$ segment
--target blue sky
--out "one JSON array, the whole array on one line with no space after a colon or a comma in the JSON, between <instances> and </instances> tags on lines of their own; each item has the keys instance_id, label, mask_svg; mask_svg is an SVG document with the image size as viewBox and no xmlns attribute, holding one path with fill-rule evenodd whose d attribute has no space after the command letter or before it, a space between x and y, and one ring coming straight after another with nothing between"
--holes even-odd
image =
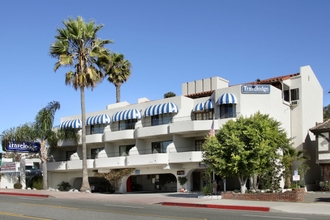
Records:
<instances>
[{"instance_id":1,"label":"blue sky","mask_svg":"<svg viewBox=\"0 0 330 220\"><path fill-rule=\"evenodd\" d=\"M31 0L12 0L10 1L0 1L0 30L1 48L0 53L1 83L0 133L9 128L33 121L37 112L51 101L60 101L61 109L56 113L55 125L60 124L60 118L81 113L79 92L64 84L65 69L60 69L55 73L53 69L56 60L48 54L58 27L63 27L62 21L70 17L82 16L86 21L93 19L98 24L104 24L103 29L98 33L98 38L115 40L109 47L111 51L125 54L125 58L132 63L132 76L121 88L121 101L137 103L138 98L145 97L151 100L161 99L165 93L171 91L181 96L181 83L216 76L230 80L230 85L299 72L301 66L310 65L314 71L324 89L324 106L330 104L329 62L330 58L330 1L324 0L313 1L295 0L235 0L231 1L213 0L139 0L96 0L92 1L62 0L53 1ZM92 91L86 90L86 112L104 110L107 104L115 103L115 87L105 80Z\"/></svg>"}]
</instances>

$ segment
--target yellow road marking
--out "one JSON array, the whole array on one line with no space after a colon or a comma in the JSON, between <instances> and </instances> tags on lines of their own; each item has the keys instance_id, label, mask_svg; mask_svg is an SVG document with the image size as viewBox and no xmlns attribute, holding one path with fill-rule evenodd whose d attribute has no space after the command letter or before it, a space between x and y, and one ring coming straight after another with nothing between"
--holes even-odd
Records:
<instances>
[{"instance_id":1,"label":"yellow road marking","mask_svg":"<svg viewBox=\"0 0 330 220\"><path fill-rule=\"evenodd\" d=\"M22 205L33 206L39 206L43 207L56 208L60 208L74 210L80 210L80 208L66 207L62 206L58 206L46 205L38 204L22 203L18 203Z\"/></svg>"},{"instance_id":2,"label":"yellow road marking","mask_svg":"<svg viewBox=\"0 0 330 220\"><path fill-rule=\"evenodd\" d=\"M11 216L23 218L28 219L43 220L52 220L48 218L42 218L30 216L28 216L21 214L6 212L0 212L0 215Z\"/></svg>"},{"instance_id":3,"label":"yellow road marking","mask_svg":"<svg viewBox=\"0 0 330 220\"><path fill-rule=\"evenodd\" d=\"M22 203L18 203L22 205L33 206L38 206L51 208L55 208L73 210L92 211L97 212L112 213L121 214L125 214L142 216L155 217L162 218L166 218L184 220L207 220L205 219L196 218L192 218L173 216L169 216L150 214L145 214L130 212L122 212L106 210L89 209L81 208L76 208L64 206L58 206L46 205L38 204Z\"/></svg>"}]
</instances>

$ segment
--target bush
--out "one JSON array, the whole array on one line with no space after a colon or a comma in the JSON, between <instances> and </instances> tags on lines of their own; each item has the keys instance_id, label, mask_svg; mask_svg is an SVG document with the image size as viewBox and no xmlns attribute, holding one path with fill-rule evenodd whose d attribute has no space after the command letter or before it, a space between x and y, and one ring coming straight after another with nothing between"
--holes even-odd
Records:
<instances>
[{"instance_id":1,"label":"bush","mask_svg":"<svg viewBox=\"0 0 330 220\"><path fill-rule=\"evenodd\" d=\"M204 195L212 195L213 193L213 184L208 184L204 186L202 190Z\"/></svg>"},{"instance_id":2,"label":"bush","mask_svg":"<svg viewBox=\"0 0 330 220\"><path fill-rule=\"evenodd\" d=\"M59 189L58 187L59 191L69 191L71 187L71 185L67 182L62 181L59 185L58 183Z\"/></svg>"},{"instance_id":3,"label":"bush","mask_svg":"<svg viewBox=\"0 0 330 220\"><path fill-rule=\"evenodd\" d=\"M14 184L14 189L22 189L22 184L17 182L17 183Z\"/></svg>"},{"instance_id":4,"label":"bush","mask_svg":"<svg viewBox=\"0 0 330 220\"><path fill-rule=\"evenodd\" d=\"M37 177L34 177L32 180L32 187L38 190L44 189L43 188L43 180L41 176Z\"/></svg>"}]
</instances>

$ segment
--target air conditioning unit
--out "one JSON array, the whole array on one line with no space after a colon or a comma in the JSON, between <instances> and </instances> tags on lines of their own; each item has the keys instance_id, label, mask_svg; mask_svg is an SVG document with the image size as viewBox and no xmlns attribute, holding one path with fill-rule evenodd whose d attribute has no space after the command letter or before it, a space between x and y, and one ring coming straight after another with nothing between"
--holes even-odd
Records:
<instances>
[{"instance_id":1,"label":"air conditioning unit","mask_svg":"<svg viewBox=\"0 0 330 220\"><path fill-rule=\"evenodd\" d=\"M293 100L295 101L291 101L291 106L297 106L299 104L299 100Z\"/></svg>"}]
</instances>

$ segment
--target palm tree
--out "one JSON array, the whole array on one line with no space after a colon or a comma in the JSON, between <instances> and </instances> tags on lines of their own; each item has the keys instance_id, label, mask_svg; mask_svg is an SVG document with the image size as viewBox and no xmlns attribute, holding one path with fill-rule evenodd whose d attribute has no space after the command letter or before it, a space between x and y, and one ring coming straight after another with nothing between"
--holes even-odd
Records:
<instances>
[{"instance_id":1,"label":"palm tree","mask_svg":"<svg viewBox=\"0 0 330 220\"><path fill-rule=\"evenodd\" d=\"M283 149L283 153L282 162L284 166L285 170L284 169L285 184L285 188L290 188L291 186L291 174L293 163L296 161L305 162L305 161L310 159L309 155L304 155L304 151L300 150L298 151L292 147L291 146Z\"/></svg>"},{"instance_id":2,"label":"palm tree","mask_svg":"<svg viewBox=\"0 0 330 220\"><path fill-rule=\"evenodd\" d=\"M35 122L32 128L35 136L34 140L40 140L40 150L39 154L42 165L43 175L43 189L48 189L47 180L47 170L48 152L48 148L52 149L56 148L59 140L62 139L62 131L54 131L53 127L54 119L56 111L60 109L60 103L56 101L48 103L48 105L40 110L36 115ZM77 142L77 138L74 133L69 137Z\"/></svg>"},{"instance_id":3,"label":"palm tree","mask_svg":"<svg viewBox=\"0 0 330 220\"><path fill-rule=\"evenodd\" d=\"M56 148L59 140L68 139L78 142L79 137L76 132L73 132L73 130L64 130L60 129L56 131L53 128L54 119L56 111L60 109L60 103L56 101L52 102L48 103L48 105L40 110L37 114L34 123L27 123L22 126L18 126L17 128L12 128L3 132L2 135L2 145L6 146L8 142L16 141L16 143L23 142L33 142L37 141L40 142L40 149L39 156L42 164L43 176L43 190L48 188L47 181L47 170L48 152Z\"/></svg>"},{"instance_id":4,"label":"palm tree","mask_svg":"<svg viewBox=\"0 0 330 220\"><path fill-rule=\"evenodd\" d=\"M131 64L129 60L125 60L123 54L122 54L115 53L111 54L111 61L112 65L111 66L106 73L106 74L108 81L114 84L116 88L116 103L120 102L120 88L123 83L127 81L131 74Z\"/></svg>"},{"instance_id":5,"label":"palm tree","mask_svg":"<svg viewBox=\"0 0 330 220\"><path fill-rule=\"evenodd\" d=\"M110 59L110 52L105 47L106 44L112 43L112 40L102 40L97 38L96 34L104 25L96 25L92 20L87 23L84 22L83 18L79 17L75 20L71 18L68 20L62 21L65 27L57 29L56 41L51 45L50 50L51 56L58 59L58 61L55 65L54 69L55 71L62 66L66 67L70 66L73 70L67 72L65 78L65 84L73 86L75 90L80 89L81 103L82 127L82 165L83 169L82 178L82 186L80 190L83 191L90 190L88 179L86 145L85 118L85 94L84 89L90 87L93 89L103 78L105 67Z\"/></svg>"}]
</instances>

